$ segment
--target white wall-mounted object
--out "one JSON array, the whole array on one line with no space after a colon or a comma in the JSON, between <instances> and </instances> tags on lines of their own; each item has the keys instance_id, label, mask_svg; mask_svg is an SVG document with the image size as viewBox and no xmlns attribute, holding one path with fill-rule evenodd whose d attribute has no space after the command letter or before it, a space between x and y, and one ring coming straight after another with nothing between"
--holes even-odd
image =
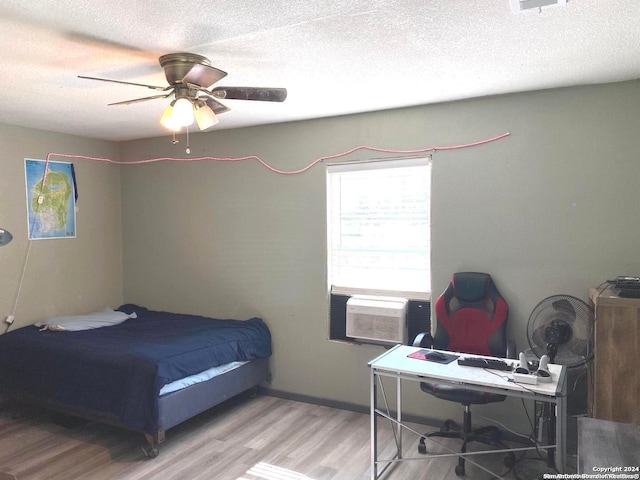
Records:
<instances>
[{"instance_id":1,"label":"white wall-mounted object","mask_svg":"<svg viewBox=\"0 0 640 480\"><path fill-rule=\"evenodd\" d=\"M518 13L526 11L533 10L541 11L542 8L554 6L566 6L567 0L510 0L511 9L514 13Z\"/></svg>"},{"instance_id":2,"label":"white wall-mounted object","mask_svg":"<svg viewBox=\"0 0 640 480\"><path fill-rule=\"evenodd\" d=\"M403 298L368 296L354 296L347 301L346 322L346 333L347 337L371 341L386 344L407 344L407 310L408 300Z\"/></svg>"}]
</instances>

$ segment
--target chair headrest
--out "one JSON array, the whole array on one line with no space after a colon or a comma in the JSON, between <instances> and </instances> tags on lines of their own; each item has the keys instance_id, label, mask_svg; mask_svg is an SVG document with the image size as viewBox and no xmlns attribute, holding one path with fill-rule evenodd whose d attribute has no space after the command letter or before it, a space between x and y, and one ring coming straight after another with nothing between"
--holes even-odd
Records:
<instances>
[{"instance_id":1,"label":"chair headrest","mask_svg":"<svg viewBox=\"0 0 640 480\"><path fill-rule=\"evenodd\" d=\"M482 300L486 297L488 287L492 281L491 277L488 273L470 272L459 272L453 274L452 283L456 297L463 302L478 302Z\"/></svg>"}]
</instances>

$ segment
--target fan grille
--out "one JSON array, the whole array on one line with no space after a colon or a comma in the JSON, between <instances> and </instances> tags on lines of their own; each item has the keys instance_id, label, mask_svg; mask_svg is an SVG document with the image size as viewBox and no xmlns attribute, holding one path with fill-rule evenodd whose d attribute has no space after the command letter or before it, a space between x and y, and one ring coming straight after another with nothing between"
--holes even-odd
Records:
<instances>
[{"instance_id":1,"label":"fan grille","mask_svg":"<svg viewBox=\"0 0 640 480\"><path fill-rule=\"evenodd\" d=\"M570 295L556 295L544 299L534 308L528 322L527 335L531 349L537 357L548 354L550 346L557 345L554 363L573 367L581 365L591 360L593 356L593 328L594 318L592 308L583 301Z\"/></svg>"}]
</instances>

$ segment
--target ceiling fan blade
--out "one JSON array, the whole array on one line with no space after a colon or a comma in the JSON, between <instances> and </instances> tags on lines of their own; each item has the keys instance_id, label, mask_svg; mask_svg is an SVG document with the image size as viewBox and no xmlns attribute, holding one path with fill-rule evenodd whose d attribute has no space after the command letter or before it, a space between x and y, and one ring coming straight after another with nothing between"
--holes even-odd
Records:
<instances>
[{"instance_id":1,"label":"ceiling fan blade","mask_svg":"<svg viewBox=\"0 0 640 480\"><path fill-rule=\"evenodd\" d=\"M81 33L77 31L64 32L65 38L90 50L98 50L105 53L129 57L137 59L138 61L155 62L160 54L159 52L151 51L134 46L133 45L112 40L87 33Z\"/></svg>"},{"instance_id":2,"label":"ceiling fan blade","mask_svg":"<svg viewBox=\"0 0 640 480\"><path fill-rule=\"evenodd\" d=\"M118 102L108 104L109 106L118 105L126 105L130 104L137 103L149 100L161 98L166 98L170 96L174 92L170 92L166 94L164 94L151 96L149 97L145 97Z\"/></svg>"},{"instance_id":3,"label":"ceiling fan blade","mask_svg":"<svg viewBox=\"0 0 640 480\"><path fill-rule=\"evenodd\" d=\"M170 86L166 87L155 86L151 85L136 83L116 80L100 78L96 77L83 76L79 75L78 78L108 82L128 85L139 86L144 87L155 90L161 91L165 91L171 88Z\"/></svg>"},{"instance_id":4,"label":"ceiling fan blade","mask_svg":"<svg viewBox=\"0 0 640 480\"><path fill-rule=\"evenodd\" d=\"M198 64L196 63L182 79L182 83L192 83L207 88L226 76L227 73L214 67L202 64Z\"/></svg>"},{"instance_id":5,"label":"ceiling fan blade","mask_svg":"<svg viewBox=\"0 0 640 480\"><path fill-rule=\"evenodd\" d=\"M249 100L262 101L283 102L287 96L287 90L284 88L272 88L250 87L217 87L212 89L211 93L218 98L230 99Z\"/></svg>"},{"instance_id":6,"label":"ceiling fan blade","mask_svg":"<svg viewBox=\"0 0 640 480\"><path fill-rule=\"evenodd\" d=\"M218 115L226 112L230 110L230 109L216 100L210 97L208 97L205 101L205 102L209 108L211 108L216 115Z\"/></svg>"}]
</instances>

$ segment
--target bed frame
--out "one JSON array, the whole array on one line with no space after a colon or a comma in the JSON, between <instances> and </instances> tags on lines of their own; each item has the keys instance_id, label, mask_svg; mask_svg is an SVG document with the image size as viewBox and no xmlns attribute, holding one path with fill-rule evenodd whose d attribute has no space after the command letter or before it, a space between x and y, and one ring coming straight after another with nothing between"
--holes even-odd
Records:
<instances>
[{"instance_id":1,"label":"bed frame","mask_svg":"<svg viewBox=\"0 0 640 480\"><path fill-rule=\"evenodd\" d=\"M165 431L241 393L255 389L254 395L260 383L270 380L270 375L268 365L268 358L258 358L201 383L195 384L177 391L158 397L159 428L153 435L143 432L146 442L142 449L147 457L154 458L158 456L159 452L157 445L165 440ZM19 392L6 392L17 401L22 400L57 412L130 430L127 426L122 424L114 417L101 412L71 407L52 400L40 398Z\"/></svg>"},{"instance_id":2,"label":"bed frame","mask_svg":"<svg viewBox=\"0 0 640 480\"><path fill-rule=\"evenodd\" d=\"M270 379L270 375L268 367L268 358L260 358L247 363L239 367L200 383L195 384L184 389L161 396L158 400L159 418L160 427L154 436L145 434L148 445L144 453L153 459L158 453L155 443L164 441L165 431L170 428L211 408L243 392L256 388L261 383Z\"/></svg>"}]
</instances>

